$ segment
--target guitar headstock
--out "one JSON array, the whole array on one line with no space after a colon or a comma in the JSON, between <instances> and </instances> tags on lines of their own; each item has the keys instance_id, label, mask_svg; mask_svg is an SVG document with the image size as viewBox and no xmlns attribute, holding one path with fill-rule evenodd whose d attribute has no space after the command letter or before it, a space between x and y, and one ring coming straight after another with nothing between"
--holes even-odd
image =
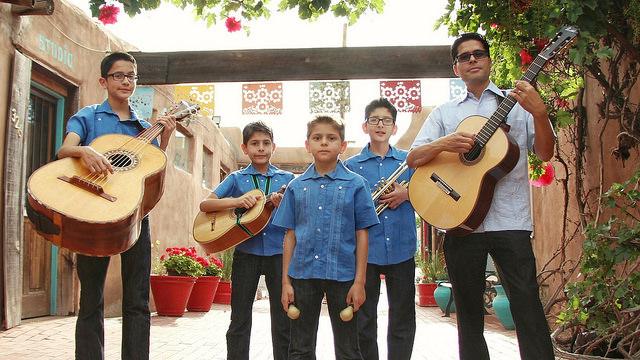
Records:
<instances>
[{"instance_id":1,"label":"guitar headstock","mask_svg":"<svg viewBox=\"0 0 640 360\"><path fill-rule=\"evenodd\" d=\"M189 125L190 119L193 116L197 114L200 109L200 105L193 103L184 100L178 102L173 105L166 111L166 115L172 115L175 117L177 122L185 122L187 127Z\"/></svg>"},{"instance_id":2,"label":"guitar headstock","mask_svg":"<svg viewBox=\"0 0 640 360\"><path fill-rule=\"evenodd\" d=\"M561 29L549 42L545 47L539 54L538 56L542 57L546 61L550 59L566 49L574 42L576 41L579 31L576 27L568 26Z\"/></svg>"}]
</instances>

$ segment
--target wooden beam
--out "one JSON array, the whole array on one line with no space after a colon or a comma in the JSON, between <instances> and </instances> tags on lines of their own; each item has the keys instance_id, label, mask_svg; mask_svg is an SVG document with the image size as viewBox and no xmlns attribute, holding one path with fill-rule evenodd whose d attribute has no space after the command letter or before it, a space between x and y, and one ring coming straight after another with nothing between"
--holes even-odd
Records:
<instances>
[{"instance_id":1,"label":"wooden beam","mask_svg":"<svg viewBox=\"0 0 640 360\"><path fill-rule=\"evenodd\" d=\"M223 82L264 81L373 79L453 78L449 46L398 46L396 47L354 47L332 48L278 49L208 51L164 52L155 53L145 52L131 52L138 62L139 84L146 85Z\"/></svg>"}]
</instances>

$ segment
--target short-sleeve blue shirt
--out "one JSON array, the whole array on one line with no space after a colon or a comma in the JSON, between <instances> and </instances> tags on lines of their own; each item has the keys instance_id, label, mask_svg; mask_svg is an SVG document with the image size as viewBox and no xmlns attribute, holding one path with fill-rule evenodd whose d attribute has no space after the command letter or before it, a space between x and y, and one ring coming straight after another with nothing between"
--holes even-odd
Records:
<instances>
[{"instance_id":1,"label":"short-sleeve blue shirt","mask_svg":"<svg viewBox=\"0 0 640 360\"><path fill-rule=\"evenodd\" d=\"M257 171L251 164L243 169L233 172L222 181L214 190L214 194L220 199L230 197L238 198L251 190L255 189L253 178L255 176L261 190L268 194L279 190L282 186L286 186L294 177L292 173L280 169L270 164L265 175ZM262 232L236 246L236 250L250 254L262 256L269 256L282 254L285 229L274 225L272 215L272 220ZM270 188L266 190L267 178L270 178Z\"/></svg>"},{"instance_id":2,"label":"short-sleeve blue shirt","mask_svg":"<svg viewBox=\"0 0 640 360\"><path fill-rule=\"evenodd\" d=\"M386 208L379 216L380 224L372 226L369 230L369 249L368 262L377 265L386 265L397 264L414 257L417 247L417 239L415 217L415 212L409 201L405 201L395 209ZM407 157L408 152L390 146L387 154L381 157L371 152L369 144L358 154L344 161L347 168L364 177L371 187L370 192L374 191L377 183L383 178L388 179L393 172L397 170ZM413 173L413 169L408 169L398 177L397 182L408 181Z\"/></svg>"},{"instance_id":3,"label":"short-sleeve blue shirt","mask_svg":"<svg viewBox=\"0 0 640 360\"><path fill-rule=\"evenodd\" d=\"M379 223L367 182L363 177L349 170L339 161L334 171L324 176L319 175L313 163L301 176L292 181L287 188L285 195L274 217L273 223L295 231L296 243L289 267L288 275L297 279L322 279L340 281L349 281L355 279L356 261L356 231L368 228Z\"/></svg>"},{"instance_id":4,"label":"short-sleeve blue shirt","mask_svg":"<svg viewBox=\"0 0 640 360\"><path fill-rule=\"evenodd\" d=\"M150 123L138 117L134 109L130 107L131 119L121 121L117 114L113 110L106 99L103 103L84 107L69 119L66 128L66 133L72 132L76 133L81 139L80 145L87 146L97 137L108 134L120 134L132 136L136 136L143 130L152 126ZM155 138L153 142L157 147L159 144Z\"/></svg>"}]
</instances>

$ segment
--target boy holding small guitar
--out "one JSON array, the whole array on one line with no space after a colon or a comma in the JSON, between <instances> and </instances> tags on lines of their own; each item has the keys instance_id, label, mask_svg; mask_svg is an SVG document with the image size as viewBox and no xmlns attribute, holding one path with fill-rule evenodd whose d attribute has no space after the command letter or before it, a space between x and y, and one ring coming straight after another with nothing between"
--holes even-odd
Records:
<instances>
[{"instance_id":1,"label":"boy holding small guitar","mask_svg":"<svg viewBox=\"0 0 640 360\"><path fill-rule=\"evenodd\" d=\"M129 53L115 52L108 55L102 60L100 84L107 92L108 97L103 103L85 107L69 119L66 130L67 134L58 153L58 158L75 157L95 176L106 176L114 171L111 163L106 157L88 145L97 137L107 134L121 134L136 136L145 129L151 127L150 123L138 117L129 104L129 98L135 90L137 78L137 69L135 60ZM121 359L149 359L150 316L149 305L149 284L151 257L151 248L148 217L144 217L137 242L128 250L120 254L123 289L122 310L123 320ZM103 290L110 257L97 257L77 254L77 271L81 288L79 313L76 325L76 359L99 360L104 358L104 327ZM164 126L160 139L159 148L165 151L176 125L174 116L160 116L157 121Z\"/></svg>"},{"instance_id":2,"label":"boy holding small guitar","mask_svg":"<svg viewBox=\"0 0 640 360\"><path fill-rule=\"evenodd\" d=\"M271 329L273 352L273 358L279 360L288 358L289 336L290 327L288 318L280 308L282 269L282 257L285 229L270 223L259 233L236 246L233 258L231 309L231 322L226 335L227 341L227 359L249 360L252 308L260 275L264 275L269 295L271 318ZM277 168L270 163L270 159L275 149L272 130L262 122L254 122L244 126L242 150L250 159L251 164L245 168L232 173L223 180L209 197L201 202L200 211L207 213L233 208L242 209L249 209L257 203L256 195L246 194L253 189L259 189L269 196L272 204L277 207L282 199L283 194L275 192L288 184L294 177L292 173Z\"/></svg>"},{"instance_id":3,"label":"boy holding small guitar","mask_svg":"<svg viewBox=\"0 0 640 360\"><path fill-rule=\"evenodd\" d=\"M545 162L553 156L555 138L545 105L535 88L528 81L518 81L513 90L508 93L499 89L489 78L492 64L488 42L478 33L468 33L460 36L452 45L453 71L466 83L466 92L459 98L443 104L431 113L416 138L407 159L408 164L413 168L442 163L448 156L455 161L469 155L477 144L489 144L491 139L480 132L459 130L458 126L471 115L491 116L505 96L517 105L503 113L510 128L509 134L513 139L515 149L510 171L497 181L493 198L478 200L490 206L486 216L476 229L470 227L447 230L444 246L446 263L452 285L457 314L459 349L460 360L490 359L483 333L484 324L483 299L487 253L491 255L499 269L502 282L509 296L522 359L549 360L554 358L548 327L540 300L536 274L536 264L531 244L532 224L529 205L529 190L527 170L527 150L534 151ZM477 153L478 159L470 159L461 170L452 170L430 171L416 180L424 179L427 185L420 189L426 198L440 196L450 200L451 206L431 207L431 211L453 216L457 205L467 200L464 183L471 183L473 177L464 172L473 167L474 162L493 157L489 148ZM411 179L409 195L412 203L419 213L418 193L412 194L415 175ZM438 185L432 196L425 187ZM494 135L504 136L503 131ZM460 231L469 233L460 235Z\"/></svg>"}]
</instances>

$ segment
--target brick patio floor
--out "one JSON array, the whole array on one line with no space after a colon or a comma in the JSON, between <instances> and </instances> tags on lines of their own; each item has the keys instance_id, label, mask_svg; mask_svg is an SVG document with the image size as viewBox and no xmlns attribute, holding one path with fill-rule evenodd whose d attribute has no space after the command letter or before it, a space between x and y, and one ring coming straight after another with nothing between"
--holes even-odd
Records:
<instances>
[{"instance_id":1,"label":"brick patio floor","mask_svg":"<svg viewBox=\"0 0 640 360\"><path fill-rule=\"evenodd\" d=\"M184 317L176 318L152 315L151 340L151 358L164 360L193 359L226 359L225 335L230 319L230 305L214 305L209 313L185 313ZM0 359L20 360L61 359L72 359L74 352L75 317L45 317L24 321L20 326L0 333ZM446 360L457 359L457 336L454 313L451 318L442 317L442 313L437 307L416 307L417 315L417 331L412 359ZM504 330L494 316L485 316L485 333L492 360L508 360L519 359L515 332ZM251 344L251 359L271 359L271 343L269 325L269 303L266 298L254 302ZM323 305L317 344L317 360L333 359L333 342L329 319L326 310L326 305ZM107 359L120 359L121 318L110 318L105 320L105 353ZM386 329L388 317L384 293L379 304L379 344L381 359L386 359Z\"/></svg>"}]
</instances>

